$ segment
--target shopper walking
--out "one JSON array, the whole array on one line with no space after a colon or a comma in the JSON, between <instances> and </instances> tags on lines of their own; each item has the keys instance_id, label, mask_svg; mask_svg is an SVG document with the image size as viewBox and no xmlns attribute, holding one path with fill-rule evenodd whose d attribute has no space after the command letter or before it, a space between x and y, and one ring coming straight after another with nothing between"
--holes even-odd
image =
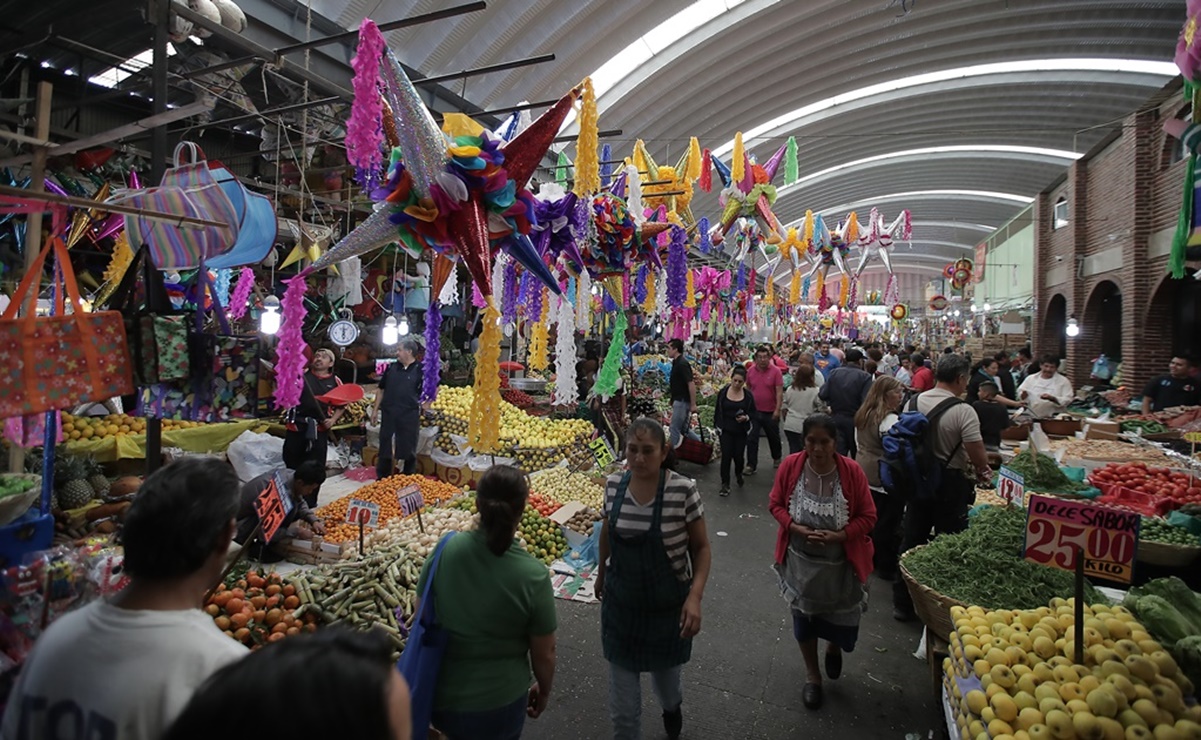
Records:
<instances>
[{"instance_id":1,"label":"shopper walking","mask_svg":"<svg viewBox=\"0 0 1201 740\"><path fill-rule=\"evenodd\" d=\"M697 412L696 389L692 367L684 356L684 346L682 340L675 338L668 343L668 357L672 361L669 387L672 410L669 441L672 448L678 447L684 435L694 439L700 438L690 430L691 415Z\"/></svg>"},{"instance_id":2,"label":"shopper walking","mask_svg":"<svg viewBox=\"0 0 1201 740\"><path fill-rule=\"evenodd\" d=\"M874 570L882 579L891 580L896 577L904 509L904 501L885 491L880 476L880 462L884 455L882 440L897 420L905 392L904 386L896 379L885 376L877 379L873 383L863 404L854 417L857 460L867 479L877 513L877 521L872 533L872 539L875 545Z\"/></svg>"},{"instance_id":3,"label":"shopper walking","mask_svg":"<svg viewBox=\"0 0 1201 740\"><path fill-rule=\"evenodd\" d=\"M394 474L396 463L400 463L403 474L413 474L416 468L416 453L421 417L420 395L423 379L421 365L416 362L421 347L414 339L403 339L397 347L397 361L386 368L380 379L371 421L380 424L379 453L376 468L377 481Z\"/></svg>"},{"instance_id":4,"label":"shopper walking","mask_svg":"<svg viewBox=\"0 0 1201 740\"><path fill-rule=\"evenodd\" d=\"M755 402L755 412L752 416L747 443L747 462L746 475L754 475L758 466L759 438L763 435L767 436L770 453L775 467L779 466L782 454L779 423L783 394L783 374L771 363L771 349L764 344L756 350L753 363L747 368L747 385Z\"/></svg>"},{"instance_id":5,"label":"shopper walking","mask_svg":"<svg viewBox=\"0 0 1201 740\"><path fill-rule=\"evenodd\" d=\"M333 352L327 349L319 349L314 352L309 368L303 376L300 402L293 412L293 417L286 427L283 449L283 461L288 468L295 470L306 460L314 460L324 467L327 463L329 434L344 412L344 408L330 409L328 405L317 399L339 386L342 382L331 372L335 361Z\"/></svg>"},{"instance_id":6,"label":"shopper walking","mask_svg":"<svg viewBox=\"0 0 1201 740\"><path fill-rule=\"evenodd\" d=\"M818 350L814 355L814 361L815 369L822 374L824 378L828 378L830 373L840 365L841 361L837 355L833 354L829 341L822 341L819 345Z\"/></svg>"},{"instance_id":7,"label":"shopper walking","mask_svg":"<svg viewBox=\"0 0 1201 740\"><path fill-rule=\"evenodd\" d=\"M83 720L88 717L96 736L118 737L124 740L158 740L201 684L220 668L247 655L247 649L222 633L201 609L205 592L219 580L235 527L239 490L237 476L227 463L210 458L186 458L153 472L143 483L127 513L123 529L124 571L131 583L110 599L101 599L59 618L40 636L22 668L9 698L0 734L5 738L63 738L64 726L68 736L84 737Z\"/></svg>"},{"instance_id":8,"label":"shopper walking","mask_svg":"<svg viewBox=\"0 0 1201 740\"><path fill-rule=\"evenodd\" d=\"M866 478L858 464L836 452L837 425L829 415L810 415L802 426L806 450L787 459L778 471L770 496L769 510L780 524L774 559L782 593L791 608L794 635L800 647L806 671L803 701L808 709L817 709L823 704L822 677L818 659L818 639L827 641L824 663L827 677L832 680L841 676L843 652L853 652L857 641L859 621L866 606L867 591L865 585L872 569L873 543L869 535L877 518Z\"/></svg>"},{"instance_id":9,"label":"shopper walking","mask_svg":"<svg viewBox=\"0 0 1201 740\"><path fill-rule=\"evenodd\" d=\"M958 399L965 392L970 377L968 360L962 356L951 354L940 357L936 373L937 387L916 397L910 404L927 417L936 417L926 432L926 439L942 469L940 486L924 498L918 491L918 496L906 502L906 511L903 519L901 553L929 541L932 529L935 535L963 531L967 526L967 513L975 498L974 483L991 481L992 475L982 437L977 413L971 406ZM894 619L907 622L914 616L911 598L903 581L894 581Z\"/></svg>"},{"instance_id":10,"label":"shopper walking","mask_svg":"<svg viewBox=\"0 0 1201 740\"><path fill-rule=\"evenodd\" d=\"M614 740L639 740L641 736L641 673L650 673L653 688L663 710L664 727L670 740L679 738L682 726L682 667L691 657L692 639L701 630L701 603L710 568L710 549L700 497L694 481L667 469L671 452L660 424L642 417L631 424L626 450L629 471L607 479L595 593L602 599L601 621L603 653L610 666L609 705Z\"/></svg>"},{"instance_id":11,"label":"shopper walking","mask_svg":"<svg viewBox=\"0 0 1201 740\"><path fill-rule=\"evenodd\" d=\"M838 442L838 454L854 457L856 451L854 418L866 398L874 377L862 369L863 355L859 350L853 348L845 352L845 363L830 373L827 380L819 392L819 397L830 407L832 415L839 429Z\"/></svg>"},{"instance_id":12,"label":"shopper walking","mask_svg":"<svg viewBox=\"0 0 1201 740\"><path fill-rule=\"evenodd\" d=\"M258 736L277 733L292 740L321 740L338 737L365 740L410 740L412 727L408 689L392 658L392 644L381 631L359 632L336 626L269 644L243 659L221 669L197 691L162 740L209 740L214 736L213 719L218 718L241 731Z\"/></svg>"},{"instance_id":13,"label":"shopper walking","mask_svg":"<svg viewBox=\"0 0 1201 740\"><path fill-rule=\"evenodd\" d=\"M801 362L788 389L784 394L782 402L782 426L788 443L790 455L800 453L804 447L802 431L805 419L810 415L817 412L822 405L818 396L819 388L815 379L819 375L811 364Z\"/></svg>"},{"instance_id":14,"label":"shopper walking","mask_svg":"<svg viewBox=\"0 0 1201 740\"><path fill-rule=\"evenodd\" d=\"M730 491L730 469L732 461L734 467L738 486L742 487L744 483L744 454L751 418L755 411L753 398L745 389L747 372L743 366L737 366L731 370L730 383L721 389L717 395L714 418L720 433L721 461L720 465L721 483L720 496L728 496Z\"/></svg>"},{"instance_id":15,"label":"shopper walking","mask_svg":"<svg viewBox=\"0 0 1201 740\"><path fill-rule=\"evenodd\" d=\"M432 588L438 623L449 633L449 644L439 673L432 715L433 725L451 740L514 740L520 737L526 716L537 718L545 709L551 693L555 670L556 611L548 570L514 540L530 492L523 472L509 466L495 466L486 471L478 483L476 501L480 518L479 529L459 533L444 543ZM432 559L426 559L416 591L422 594Z\"/></svg>"}]
</instances>

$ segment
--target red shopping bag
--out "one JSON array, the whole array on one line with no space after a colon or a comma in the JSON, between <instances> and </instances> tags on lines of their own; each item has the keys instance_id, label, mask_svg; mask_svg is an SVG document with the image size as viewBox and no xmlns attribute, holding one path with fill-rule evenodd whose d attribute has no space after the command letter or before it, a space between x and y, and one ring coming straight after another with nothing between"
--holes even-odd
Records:
<instances>
[{"instance_id":1,"label":"red shopping bag","mask_svg":"<svg viewBox=\"0 0 1201 740\"><path fill-rule=\"evenodd\" d=\"M0 319L0 399L0 418L30 415L50 410L65 409L83 403L103 400L134 392L125 329L121 315L114 311L87 313L83 311L75 278L64 243L57 237L51 240L38 256L13 295L10 305ZM59 275L54 288L55 306L53 316L37 317L34 310L44 266L52 250ZM22 305L28 306L26 315L18 318L17 313ZM67 298L72 312L65 312Z\"/></svg>"},{"instance_id":2,"label":"red shopping bag","mask_svg":"<svg viewBox=\"0 0 1201 740\"><path fill-rule=\"evenodd\" d=\"M697 464L705 465L712 461L713 455L713 446L706 441L706 434L703 424L698 424L699 433L701 438L699 442L684 435L681 440L679 446L675 448L675 454L678 459Z\"/></svg>"}]
</instances>

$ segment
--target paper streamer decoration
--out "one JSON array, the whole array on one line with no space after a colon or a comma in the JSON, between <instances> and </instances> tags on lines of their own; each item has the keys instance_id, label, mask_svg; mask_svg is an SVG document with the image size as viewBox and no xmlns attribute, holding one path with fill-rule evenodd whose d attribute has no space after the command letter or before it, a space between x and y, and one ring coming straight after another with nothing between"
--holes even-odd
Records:
<instances>
[{"instance_id":1,"label":"paper streamer decoration","mask_svg":"<svg viewBox=\"0 0 1201 740\"><path fill-rule=\"evenodd\" d=\"M644 314L649 318L655 315L656 295L657 294L656 285L662 281L656 279L656 273L648 270L646 281L646 294L642 302L643 310Z\"/></svg>"},{"instance_id":2,"label":"paper streamer decoration","mask_svg":"<svg viewBox=\"0 0 1201 740\"><path fill-rule=\"evenodd\" d=\"M356 54L351 63L354 70L353 87L355 100L346 129L345 143L349 162L356 167L356 180L367 189L373 189L378 183L383 163L382 146L384 138L380 122L383 116L382 102L376 86L378 78L381 55L386 43L376 24L365 17L360 25L359 43Z\"/></svg>"},{"instance_id":3,"label":"paper streamer decoration","mask_svg":"<svg viewBox=\"0 0 1201 740\"><path fill-rule=\"evenodd\" d=\"M595 92L591 78L585 78L581 85L581 107L577 120L579 127L577 143L574 192L581 197L589 197L600 190L598 150L599 143L598 132L598 117Z\"/></svg>"},{"instance_id":4,"label":"paper streamer decoration","mask_svg":"<svg viewBox=\"0 0 1201 740\"><path fill-rule=\"evenodd\" d=\"M480 338L475 375L474 392L470 412L468 430L468 443L476 454L489 454L499 451L500 402L500 374L499 361L501 336L500 313L495 304L494 300L490 298L484 312L482 333Z\"/></svg>"},{"instance_id":5,"label":"paper streamer decoration","mask_svg":"<svg viewBox=\"0 0 1201 740\"><path fill-rule=\"evenodd\" d=\"M307 346L302 333L303 322L307 312L304 305L305 277L302 275L283 281L287 287L281 303L282 315L277 350L276 385L274 404L277 409L284 410L294 408L299 404L303 386L306 363L305 351Z\"/></svg>"},{"instance_id":6,"label":"paper streamer decoration","mask_svg":"<svg viewBox=\"0 0 1201 740\"><path fill-rule=\"evenodd\" d=\"M538 291L537 306L538 310L534 319L536 323L533 328L528 361L530 369L539 372L545 370L549 364L548 350L549 332L548 328L549 312L549 290L541 286Z\"/></svg>"},{"instance_id":7,"label":"paper streamer decoration","mask_svg":"<svg viewBox=\"0 0 1201 740\"><path fill-rule=\"evenodd\" d=\"M555 369L556 376L552 402L558 406L575 406L578 402L578 394L576 370L577 358L575 339L575 314L571 303L564 296L557 299L557 323Z\"/></svg>"},{"instance_id":8,"label":"paper streamer decoration","mask_svg":"<svg viewBox=\"0 0 1201 740\"><path fill-rule=\"evenodd\" d=\"M237 282L232 292L229 305L229 313L231 318L239 320L244 317L248 309L249 301L255 282L255 275L252 269L244 266L241 271Z\"/></svg>"},{"instance_id":9,"label":"paper streamer decoration","mask_svg":"<svg viewBox=\"0 0 1201 740\"><path fill-rule=\"evenodd\" d=\"M116 237L112 255L103 275L104 285L94 302L94 306L104 306L118 286L135 257L125 234L122 233Z\"/></svg>"},{"instance_id":10,"label":"paper streamer decoration","mask_svg":"<svg viewBox=\"0 0 1201 740\"><path fill-rule=\"evenodd\" d=\"M442 318L439 304L436 300L431 302L426 312L424 337L425 341L425 354L423 360L423 384L420 399L422 403L431 402L436 399L440 375L440 333Z\"/></svg>"},{"instance_id":11,"label":"paper streamer decoration","mask_svg":"<svg viewBox=\"0 0 1201 740\"><path fill-rule=\"evenodd\" d=\"M213 284L214 290L218 303L222 306L228 306L229 304L232 270L228 268L222 268L217 270L216 278Z\"/></svg>"},{"instance_id":12,"label":"paper streamer decoration","mask_svg":"<svg viewBox=\"0 0 1201 740\"><path fill-rule=\"evenodd\" d=\"M617 315L613 335L595 385L595 395L604 398L611 397L615 395L620 372L620 368L624 352L626 330L628 325L625 311L620 311Z\"/></svg>"},{"instance_id":13,"label":"paper streamer decoration","mask_svg":"<svg viewBox=\"0 0 1201 740\"><path fill-rule=\"evenodd\" d=\"M592 284L591 279L587 271L583 271L580 276L578 283L578 290L575 308L576 313L575 318L575 325L578 327L586 327L590 324L591 288Z\"/></svg>"}]
</instances>

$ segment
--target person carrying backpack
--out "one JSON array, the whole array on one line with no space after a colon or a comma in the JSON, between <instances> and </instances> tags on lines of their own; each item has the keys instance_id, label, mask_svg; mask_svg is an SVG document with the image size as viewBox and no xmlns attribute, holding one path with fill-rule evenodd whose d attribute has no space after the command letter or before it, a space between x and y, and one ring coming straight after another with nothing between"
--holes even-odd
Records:
<instances>
[{"instance_id":1,"label":"person carrying backpack","mask_svg":"<svg viewBox=\"0 0 1201 740\"><path fill-rule=\"evenodd\" d=\"M962 531L967 528L967 514L975 498L975 482L989 482L992 477L976 411L958 399L966 390L970 377L970 362L960 355L945 355L939 359L935 373L936 386L914 398L883 441L884 459L881 464L881 476L890 493L903 495L907 503L902 526L901 553L929 542L931 529L937 535ZM894 619L908 621L914 618L913 604L903 578L894 582Z\"/></svg>"}]
</instances>

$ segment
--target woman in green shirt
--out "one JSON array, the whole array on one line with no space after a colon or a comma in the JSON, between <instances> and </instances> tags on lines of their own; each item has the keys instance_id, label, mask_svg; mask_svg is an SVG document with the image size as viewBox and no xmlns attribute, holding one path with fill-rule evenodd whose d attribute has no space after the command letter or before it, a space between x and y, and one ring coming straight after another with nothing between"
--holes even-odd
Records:
<instances>
[{"instance_id":1,"label":"woman in green shirt","mask_svg":"<svg viewBox=\"0 0 1201 740\"><path fill-rule=\"evenodd\" d=\"M451 740L515 740L520 737L526 716L537 718L547 706L555 670L556 611L548 570L513 540L530 492L524 474L509 466L493 466L479 479L476 504L480 515L479 529L459 534L445 543L432 588L438 621L450 635L435 694L433 724ZM431 560L426 560L417 591L423 590Z\"/></svg>"}]
</instances>

